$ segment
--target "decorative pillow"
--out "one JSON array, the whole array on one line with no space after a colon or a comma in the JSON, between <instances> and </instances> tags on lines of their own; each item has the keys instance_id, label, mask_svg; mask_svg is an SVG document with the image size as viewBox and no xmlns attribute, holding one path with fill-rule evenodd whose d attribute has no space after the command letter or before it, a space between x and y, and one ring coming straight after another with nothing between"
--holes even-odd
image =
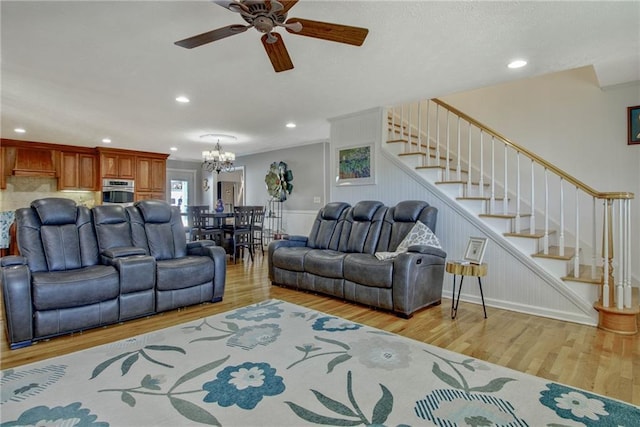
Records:
<instances>
[{"instance_id":1,"label":"decorative pillow","mask_svg":"<svg viewBox=\"0 0 640 427\"><path fill-rule=\"evenodd\" d=\"M434 233L424 224L420 221L417 221L415 225L399 245L396 249L396 252L406 252L410 246L417 245L425 245L434 247L442 250L442 248L438 239Z\"/></svg>"},{"instance_id":2,"label":"decorative pillow","mask_svg":"<svg viewBox=\"0 0 640 427\"><path fill-rule=\"evenodd\" d=\"M399 253L400 252L376 252L375 255L378 260L387 260L395 258Z\"/></svg>"}]
</instances>

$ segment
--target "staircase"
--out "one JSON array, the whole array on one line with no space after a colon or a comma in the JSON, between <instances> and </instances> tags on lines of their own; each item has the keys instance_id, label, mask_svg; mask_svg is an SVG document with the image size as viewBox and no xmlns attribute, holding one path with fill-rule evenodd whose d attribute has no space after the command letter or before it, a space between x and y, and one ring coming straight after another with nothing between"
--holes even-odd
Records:
<instances>
[{"instance_id":1,"label":"staircase","mask_svg":"<svg viewBox=\"0 0 640 427\"><path fill-rule=\"evenodd\" d=\"M632 293L631 260L631 203L635 195L627 192L598 192L543 159L451 106L437 99L431 99L388 108L388 139L385 147L424 180L428 181L494 231L511 246L529 257L598 310L598 327L622 334L636 334L640 308Z\"/></svg>"}]
</instances>

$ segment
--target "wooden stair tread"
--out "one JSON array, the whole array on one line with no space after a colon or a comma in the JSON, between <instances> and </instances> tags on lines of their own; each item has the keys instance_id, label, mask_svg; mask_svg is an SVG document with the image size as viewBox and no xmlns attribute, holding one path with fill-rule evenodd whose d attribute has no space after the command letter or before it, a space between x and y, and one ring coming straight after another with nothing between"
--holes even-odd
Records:
<instances>
[{"instance_id":1,"label":"wooden stair tread","mask_svg":"<svg viewBox=\"0 0 640 427\"><path fill-rule=\"evenodd\" d=\"M482 196L466 196L464 197L456 197L456 200L473 200L490 201L492 197ZM502 197L497 197L493 199L496 201L502 201L505 199Z\"/></svg>"},{"instance_id":2,"label":"wooden stair tread","mask_svg":"<svg viewBox=\"0 0 640 427\"><path fill-rule=\"evenodd\" d=\"M537 229L532 232L528 229L522 230L518 233L514 232L503 233L504 236L512 237L533 238L539 239L544 237L545 231L542 229ZM549 230L548 233L553 235L556 231L554 230Z\"/></svg>"},{"instance_id":3,"label":"wooden stair tread","mask_svg":"<svg viewBox=\"0 0 640 427\"><path fill-rule=\"evenodd\" d=\"M401 143L406 144L410 144L417 147L418 145L417 137L414 139L417 139L410 142L406 139L397 139L387 140L386 143L392 144ZM430 151L435 151L436 149L435 145L431 145L428 147ZM421 147L427 148L426 144L422 143L424 144L420 144Z\"/></svg>"},{"instance_id":4,"label":"wooden stair tread","mask_svg":"<svg viewBox=\"0 0 640 427\"><path fill-rule=\"evenodd\" d=\"M467 183L467 181L455 180L453 181L436 181L435 183L436 185L441 184L462 184L466 185ZM477 181L472 181L471 184L474 185L479 185L479 182ZM483 182L483 186L488 187L490 186L490 184L485 182L484 184Z\"/></svg>"},{"instance_id":5,"label":"wooden stair tread","mask_svg":"<svg viewBox=\"0 0 640 427\"><path fill-rule=\"evenodd\" d=\"M568 275L561 277L561 280L579 282L584 283L588 283L598 285L602 284L603 270L602 266L597 266L595 270L596 277L594 278L591 277L591 265L580 264L579 266L578 277L574 277L574 271L572 270Z\"/></svg>"},{"instance_id":6,"label":"wooden stair tread","mask_svg":"<svg viewBox=\"0 0 640 427\"><path fill-rule=\"evenodd\" d=\"M569 247L564 247L564 255L560 255L560 247L556 246L549 246L548 254L544 254L543 251L537 253L532 255L532 257L554 259L565 260L569 260L573 258L575 254L575 248Z\"/></svg>"},{"instance_id":7,"label":"wooden stair tread","mask_svg":"<svg viewBox=\"0 0 640 427\"><path fill-rule=\"evenodd\" d=\"M479 217L496 218L513 219L517 218L515 213L504 213L502 214L479 214ZM530 217L531 215L532 214L526 213L520 213L520 217Z\"/></svg>"},{"instance_id":8,"label":"wooden stair tread","mask_svg":"<svg viewBox=\"0 0 640 427\"><path fill-rule=\"evenodd\" d=\"M438 168L446 171L447 167L438 165L431 165L429 166L419 166L415 167L416 170L429 169L433 169ZM453 172L457 172L455 168L453 167L449 167L448 169ZM461 168L460 172L463 173L467 173L469 172Z\"/></svg>"},{"instance_id":9,"label":"wooden stair tread","mask_svg":"<svg viewBox=\"0 0 640 427\"><path fill-rule=\"evenodd\" d=\"M421 156L426 157L427 153L419 151L414 151L416 152L401 153L397 155L400 156L408 156L417 155ZM435 159L437 155L430 153L430 157ZM441 155L440 160L446 161L447 159ZM449 161L453 161L453 158L450 158Z\"/></svg>"}]
</instances>

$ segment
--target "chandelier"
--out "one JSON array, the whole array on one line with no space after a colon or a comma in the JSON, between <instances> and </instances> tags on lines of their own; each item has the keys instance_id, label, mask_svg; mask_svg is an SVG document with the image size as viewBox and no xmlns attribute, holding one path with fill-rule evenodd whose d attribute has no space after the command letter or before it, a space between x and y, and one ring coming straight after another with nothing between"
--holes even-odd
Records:
<instances>
[{"instance_id":1,"label":"chandelier","mask_svg":"<svg viewBox=\"0 0 640 427\"><path fill-rule=\"evenodd\" d=\"M230 152L225 152L220 145L220 140L219 138L213 150L203 151L203 159L202 168L210 172L214 171L219 174L221 171L228 172L233 171L233 166L235 159L235 154ZM208 134L201 137L210 137L218 135ZM236 137L230 137L234 139Z\"/></svg>"}]
</instances>

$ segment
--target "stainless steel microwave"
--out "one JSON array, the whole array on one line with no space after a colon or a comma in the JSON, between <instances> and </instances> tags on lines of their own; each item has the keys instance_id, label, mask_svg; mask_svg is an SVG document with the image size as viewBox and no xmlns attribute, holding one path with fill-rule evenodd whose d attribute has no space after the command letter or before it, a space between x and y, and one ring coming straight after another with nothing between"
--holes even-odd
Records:
<instances>
[{"instance_id":1,"label":"stainless steel microwave","mask_svg":"<svg viewBox=\"0 0 640 427\"><path fill-rule=\"evenodd\" d=\"M133 180L115 179L103 179L102 186L102 204L112 204L129 205L133 204L135 187Z\"/></svg>"}]
</instances>

